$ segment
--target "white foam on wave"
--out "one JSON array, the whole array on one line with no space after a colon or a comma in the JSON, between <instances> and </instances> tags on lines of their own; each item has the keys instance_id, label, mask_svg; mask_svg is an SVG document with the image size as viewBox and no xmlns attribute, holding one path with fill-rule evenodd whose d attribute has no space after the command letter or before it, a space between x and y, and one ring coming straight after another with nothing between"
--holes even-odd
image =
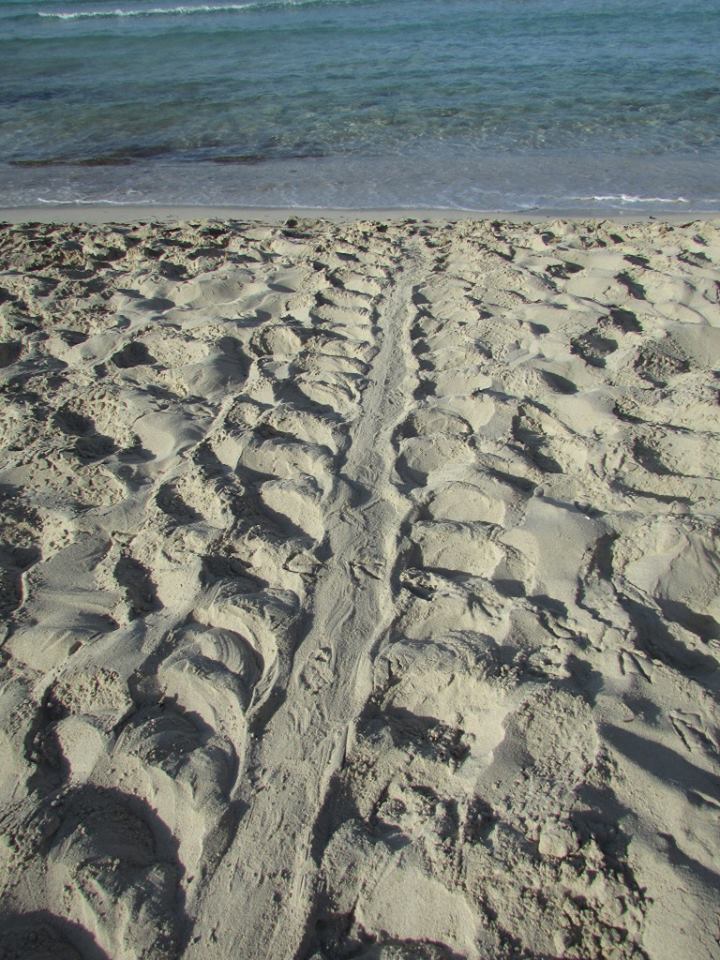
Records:
<instances>
[{"instance_id":1,"label":"white foam on wave","mask_svg":"<svg viewBox=\"0 0 720 960\"><path fill-rule=\"evenodd\" d=\"M173 7L162 7L151 8L98 10L61 12L50 12L42 11L38 13L39 17L65 20L71 20L91 18L131 17L146 16L177 15L188 15L200 13L212 13L242 11L251 8L256 8L260 5L254 3L249 4L199 5L184 5Z\"/></svg>"},{"instance_id":2,"label":"white foam on wave","mask_svg":"<svg viewBox=\"0 0 720 960\"><path fill-rule=\"evenodd\" d=\"M205 4L180 5L171 7L150 7L130 9L121 8L98 10L66 11L38 11L38 17L69 21L92 18L114 18L164 16L183 16L197 14L228 13L282 7L308 6L322 3L324 0L267 0L267 2L257 2L252 1L245 3ZM332 0L338 5L349 0Z\"/></svg>"},{"instance_id":3,"label":"white foam on wave","mask_svg":"<svg viewBox=\"0 0 720 960\"><path fill-rule=\"evenodd\" d=\"M682 197L669 198L665 197L650 197L622 194L617 195L596 195L575 197L569 198L575 200L602 202L645 203L668 203L673 204L688 203L689 199Z\"/></svg>"}]
</instances>

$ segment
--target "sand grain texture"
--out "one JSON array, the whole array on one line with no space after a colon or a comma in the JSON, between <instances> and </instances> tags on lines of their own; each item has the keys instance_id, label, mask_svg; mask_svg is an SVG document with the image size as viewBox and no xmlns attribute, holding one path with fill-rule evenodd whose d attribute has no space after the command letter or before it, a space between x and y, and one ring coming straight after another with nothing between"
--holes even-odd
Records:
<instances>
[{"instance_id":1,"label":"sand grain texture","mask_svg":"<svg viewBox=\"0 0 720 960\"><path fill-rule=\"evenodd\" d=\"M323 960L512 960L712 960L719 956L720 530L720 234L717 224L299 222L5 226L0 233L0 605L3 620L0 701L0 954L3 958Z\"/></svg>"}]
</instances>

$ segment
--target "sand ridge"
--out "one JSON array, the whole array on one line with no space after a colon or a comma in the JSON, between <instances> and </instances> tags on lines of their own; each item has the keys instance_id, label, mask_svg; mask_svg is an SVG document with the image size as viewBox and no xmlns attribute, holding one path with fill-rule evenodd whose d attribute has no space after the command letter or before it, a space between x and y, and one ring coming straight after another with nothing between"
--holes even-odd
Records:
<instances>
[{"instance_id":1,"label":"sand ridge","mask_svg":"<svg viewBox=\"0 0 720 960\"><path fill-rule=\"evenodd\" d=\"M717 224L326 222L299 219L280 224L224 223L5 226L0 233L0 332L3 672L0 694L2 947L7 957L242 958L711 958L718 955L717 874L720 434L717 382L720 347L720 235Z\"/></svg>"}]
</instances>

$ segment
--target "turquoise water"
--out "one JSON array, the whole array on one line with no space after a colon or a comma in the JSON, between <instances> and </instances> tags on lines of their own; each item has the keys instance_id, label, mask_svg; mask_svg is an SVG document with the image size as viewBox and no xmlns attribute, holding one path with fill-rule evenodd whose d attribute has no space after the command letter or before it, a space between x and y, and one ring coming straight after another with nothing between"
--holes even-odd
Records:
<instances>
[{"instance_id":1,"label":"turquoise water","mask_svg":"<svg viewBox=\"0 0 720 960\"><path fill-rule=\"evenodd\" d=\"M720 3L655 0L319 0L232 2L217 0L0 0L0 205L61 202L246 204L262 206L451 207L474 209L581 209L720 210Z\"/></svg>"}]
</instances>

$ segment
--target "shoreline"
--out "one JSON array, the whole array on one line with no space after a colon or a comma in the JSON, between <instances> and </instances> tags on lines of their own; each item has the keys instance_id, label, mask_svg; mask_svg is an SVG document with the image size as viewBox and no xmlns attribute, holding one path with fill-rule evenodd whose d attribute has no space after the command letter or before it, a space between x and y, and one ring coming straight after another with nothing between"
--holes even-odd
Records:
<instances>
[{"instance_id":1,"label":"shoreline","mask_svg":"<svg viewBox=\"0 0 720 960\"><path fill-rule=\"evenodd\" d=\"M56 224L99 224L145 222L189 222L209 220L228 221L236 220L278 224L290 218L337 223L346 223L366 220L395 223L413 219L439 223L496 220L512 223L538 223L550 220L569 222L591 221L596 222L610 221L623 224L657 222L680 224L691 222L720 222L720 213L712 211L693 211L656 213L610 213L599 216L598 211L582 210L571 212L550 209L524 212L493 210L481 211L446 208L350 208L201 206L187 205L142 205L70 204L63 205L0 207L0 222L14 224L29 222Z\"/></svg>"}]
</instances>

